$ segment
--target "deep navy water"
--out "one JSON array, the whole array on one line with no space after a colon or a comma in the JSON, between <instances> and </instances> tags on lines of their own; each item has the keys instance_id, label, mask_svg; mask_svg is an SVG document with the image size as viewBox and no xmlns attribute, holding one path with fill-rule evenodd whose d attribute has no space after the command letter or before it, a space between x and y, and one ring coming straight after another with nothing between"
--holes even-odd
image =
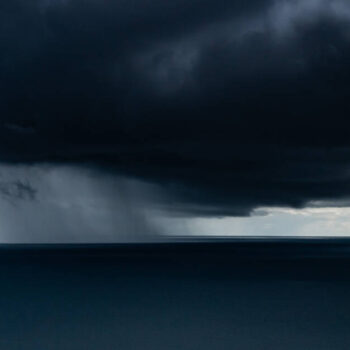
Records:
<instances>
[{"instance_id":1,"label":"deep navy water","mask_svg":"<svg viewBox=\"0 0 350 350\"><path fill-rule=\"evenodd\" d=\"M9 350L108 350L156 350L257 349L276 350L284 349L327 350L350 349L350 247L349 240L264 240L155 244L107 245L7 245L0 247L0 349Z\"/></svg>"}]
</instances>

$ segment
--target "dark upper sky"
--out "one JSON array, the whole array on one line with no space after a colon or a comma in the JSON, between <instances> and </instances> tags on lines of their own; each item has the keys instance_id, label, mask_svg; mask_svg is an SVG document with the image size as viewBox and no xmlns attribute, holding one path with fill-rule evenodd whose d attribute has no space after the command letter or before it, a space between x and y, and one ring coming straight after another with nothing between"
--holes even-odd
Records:
<instances>
[{"instance_id":1,"label":"dark upper sky","mask_svg":"<svg viewBox=\"0 0 350 350\"><path fill-rule=\"evenodd\" d=\"M32 163L67 164L77 166L88 164L104 173L131 176L160 186L171 200L171 209L189 215L247 215L255 208L263 206L282 206L303 207L311 201L346 201L350 194L350 152L349 121L350 103L350 6L347 0L277 1L258 0L252 1L233 0L115 1L81 0L13 0L0 3L0 154L2 163ZM35 190L25 183L11 183L12 192L22 197L35 195ZM0 190L5 193L10 190L4 185Z\"/></svg>"}]
</instances>

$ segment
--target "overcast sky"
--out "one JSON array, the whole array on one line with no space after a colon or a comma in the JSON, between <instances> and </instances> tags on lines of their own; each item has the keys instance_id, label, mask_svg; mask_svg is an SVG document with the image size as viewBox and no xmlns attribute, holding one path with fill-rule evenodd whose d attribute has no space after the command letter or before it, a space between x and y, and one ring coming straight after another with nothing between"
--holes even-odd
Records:
<instances>
[{"instance_id":1,"label":"overcast sky","mask_svg":"<svg viewBox=\"0 0 350 350\"><path fill-rule=\"evenodd\" d=\"M250 0L103 1L99 0L15 0L0 3L0 242L99 242L159 240L169 236L224 235L258 236L262 235L301 236L350 235L350 139L349 134L350 94L350 3L346 0Z\"/></svg>"}]
</instances>

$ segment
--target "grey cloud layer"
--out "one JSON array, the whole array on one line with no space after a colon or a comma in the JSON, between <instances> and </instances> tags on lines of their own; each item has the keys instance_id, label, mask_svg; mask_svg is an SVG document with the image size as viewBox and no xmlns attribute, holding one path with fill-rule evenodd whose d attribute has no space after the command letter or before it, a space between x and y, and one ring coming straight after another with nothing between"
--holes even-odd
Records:
<instances>
[{"instance_id":1,"label":"grey cloud layer","mask_svg":"<svg viewBox=\"0 0 350 350\"><path fill-rule=\"evenodd\" d=\"M194 1L152 2L141 0L134 2L118 1L113 3L97 1L40 1L28 2L16 0L0 6L0 22L1 48L0 65L0 154L2 162L88 163L112 173L135 176L158 184L169 199L162 204L175 212L200 215L247 215L258 206L286 206L302 207L311 201L346 200L350 194L349 164L350 156L348 123L350 89L350 6L344 0L280 1Z\"/></svg>"},{"instance_id":2,"label":"grey cloud layer","mask_svg":"<svg viewBox=\"0 0 350 350\"><path fill-rule=\"evenodd\" d=\"M157 210L155 199L157 195L156 188L150 185L136 180L128 179L118 176L109 176L92 169L61 166L1 166L0 199L0 242L5 243L66 243L111 242L147 242L162 239L159 233L161 228L154 220Z\"/></svg>"}]
</instances>

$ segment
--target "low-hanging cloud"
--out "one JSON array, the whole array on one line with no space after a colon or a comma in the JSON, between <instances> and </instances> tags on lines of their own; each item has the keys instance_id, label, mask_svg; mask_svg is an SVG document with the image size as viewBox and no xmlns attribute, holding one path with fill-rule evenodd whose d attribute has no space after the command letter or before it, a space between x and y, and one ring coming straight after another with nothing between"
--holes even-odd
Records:
<instances>
[{"instance_id":1,"label":"low-hanging cloud","mask_svg":"<svg viewBox=\"0 0 350 350\"><path fill-rule=\"evenodd\" d=\"M10 200L22 200L27 199L31 200L35 199L37 190L31 186L31 184L27 182L25 182L21 180L16 180L14 181L0 182L0 194L4 197Z\"/></svg>"},{"instance_id":2,"label":"low-hanging cloud","mask_svg":"<svg viewBox=\"0 0 350 350\"><path fill-rule=\"evenodd\" d=\"M151 185L135 180L119 177L104 175L93 169L62 166L40 165L42 166L1 166L1 173L4 180L0 185L0 243L81 243L116 242L149 242L156 239L160 240L158 225L152 221L156 211L156 203L157 191ZM7 179L22 178L26 176L27 182L22 182L18 180L11 182Z\"/></svg>"},{"instance_id":3,"label":"low-hanging cloud","mask_svg":"<svg viewBox=\"0 0 350 350\"><path fill-rule=\"evenodd\" d=\"M3 163L20 164L68 164L74 167L87 164L107 176L130 176L157 186L162 193L161 207L180 215L213 216L248 216L258 207L290 206L296 208L323 201L347 201L350 196L350 148L348 130L350 68L350 7L346 0L278 1L202 1L148 2L144 1L107 3L102 1L15 1L1 5L0 26L1 41L0 76L0 159Z\"/></svg>"}]
</instances>

